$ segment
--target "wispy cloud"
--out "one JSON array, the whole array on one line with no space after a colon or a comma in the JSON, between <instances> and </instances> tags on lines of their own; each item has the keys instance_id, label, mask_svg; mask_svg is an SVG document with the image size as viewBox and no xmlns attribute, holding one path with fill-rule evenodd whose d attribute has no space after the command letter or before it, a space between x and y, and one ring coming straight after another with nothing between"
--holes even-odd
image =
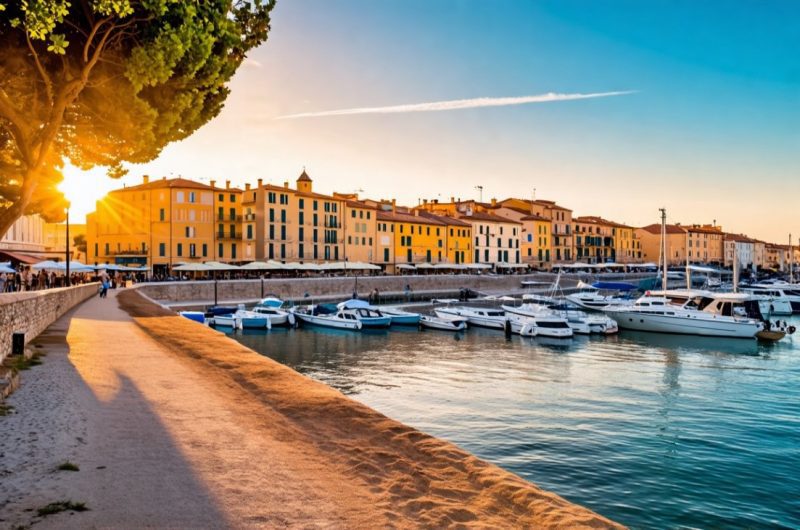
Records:
<instances>
[{"instance_id":1,"label":"wispy cloud","mask_svg":"<svg viewBox=\"0 0 800 530\"><path fill-rule=\"evenodd\" d=\"M274 119L291 119L317 117L365 114L380 114L442 111L489 107L506 106L597 98L625 95L635 93L635 91L613 91L615 92L561 94L555 93L549 93L537 95L513 97L489 97L455 100L377 107L365 107L303 113L280 116Z\"/></svg>"}]
</instances>

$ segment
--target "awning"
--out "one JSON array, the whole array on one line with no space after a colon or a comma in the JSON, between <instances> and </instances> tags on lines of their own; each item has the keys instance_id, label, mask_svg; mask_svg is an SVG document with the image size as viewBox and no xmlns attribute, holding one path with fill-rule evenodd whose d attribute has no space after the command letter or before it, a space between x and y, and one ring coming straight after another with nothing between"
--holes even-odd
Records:
<instances>
[{"instance_id":1,"label":"awning","mask_svg":"<svg viewBox=\"0 0 800 530\"><path fill-rule=\"evenodd\" d=\"M27 264L34 264L39 262L42 259L25 254L16 252L12 252L4 250L0 250L0 258L7 258L11 260Z\"/></svg>"}]
</instances>

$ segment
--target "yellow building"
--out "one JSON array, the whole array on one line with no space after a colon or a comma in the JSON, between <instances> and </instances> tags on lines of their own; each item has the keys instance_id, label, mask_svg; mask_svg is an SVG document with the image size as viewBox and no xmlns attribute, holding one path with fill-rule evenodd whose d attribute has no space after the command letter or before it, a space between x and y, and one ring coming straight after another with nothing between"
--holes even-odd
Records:
<instances>
[{"instance_id":1,"label":"yellow building","mask_svg":"<svg viewBox=\"0 0 800 530\"><path fill-rule=\"evenodd\" d=\"M47 254L50 259L56 258L62 261L66 259L67 243L65 223L44 223L44 243ZM85 241L87 228L87 224L81 224L69 223L69 230L70 234L69 241L69 247L71 259L83 262L87 259L86 252L86 243ZM76 238L84 240L82 248L75 244Z\"/></svg>"},{"instance_id":2,"label":"yellow building","mask_svg":"<svg viewBox=\"0 0 800 530\"><path fill-rule=\"evenodd\" d=\"M659 263L661 255L661 224L652 224L635 230L636 237L641 243L642 255L642 259L647 262ZM668 224L666 227L667 249L667 259L668 265L685 265L686 261L687 243L686 230L679 225L672 225Z\"/></svg>"},{"instance_id":3,"label":"yellow building","mask_svg":"<svg viewBox=\"0 0 800 530\"><path fill-rule=\"evenodd\" d=\"M600 263L611 262L623 264L641 262L642 256L640 241L636 237L635 228L596 216L582 216L574 218L575 253L577 261L592 263Z\"/></svg>"},{"instance_id":4,"label":"yellow building","mask_svg":"<svg viewBox=\"0 0 800 530\"><path fill-rule=\"evenodd\" d=\"M146 175L142 184L112 191L97 203L96 211L87 216L87 261L91 264L151 265L153 275L168 275L173 266L182 262L199 262L217 259L214 247L214 190L209 186L181 178L150 181Z\"/></svg>"},{"instance_id":5,"label":"yellow building","mask_svg":"<svg viewBox=\"0 0 800 530\"><path fill-rule=\"evenodd\" d=\"M695 224L684 226L687 233L688 256L690 262L695 263L722 265L724 262L724 234L721 226L711 225L701 225Z\"/></svg>"},{"instance_id":6,"label":"yellow building","mask_svg":"<svg viewBox=\"0 0 800 530\"><path fill-rule=\"evenodd\" d=\"M242 205L242 190L230 187L230 181L226 181L226 186L222 188L215 187L216 181L212 180L210 184L214 198L214 220L216 225L215 240L215 260L223 262L238 262L248 260L242 253L242 241L243 237L242 228L243 224Z\"/></svg>"},{"instance_id":7,"label":"yellow building","mask_svg":"<svg viewBox=\"0 0 800 530\"><path fill-rule=\"evenodd\" d=\"M543 200L530 200L515 198L510 198L497 202L493 201L495 207L504 207L526 212L526 215L537 215L551 221L548 230L550 235L549 244L552 263L565 263L572 262L575 258L575 241L572 227L573 223L572 210L559 205L553 201Z\"/></svg>"},{"instance_id":8,"label":"yellow building","mask_svg":"<svg viewBox=\"0 0 800 530\"><path fill-rule=\"evenodd\" d=\"M394 224L394 243L396 263L418 264L423 263L441 263L446 261L446 249L445 242L447 226L434 216L423 215L418 211L414 212L404 211L396 208L392 213L386 212Z\"/></svg>"},{"instance_id":9,"label":"yellow building","mask_svg":"<svg viewBox=\"0 0 800 530\"><path fill-rule=\"evenodd\" d=\"M288 181L282 186L264 184L261 178L254 189L245 188L243 196L245 255L251 260L250 254L259 260L272 259L287 262L327 262L343 260L345 256L343 218L345 200L313 192L311 179L304 169L296 183L296 189L290 189Z\"/></svg>"},{"instance_id":10,"label":"yellow building","mask_svg":"<svg viewBox=\"0 0 800 530\"><path fill-rule=\"evenodd\" d=\"M343 228L344 250L344 260L352 262L374 263L378 255L377 248L377 208L358 199L357 194L346 194L334 193L333 196L342 200L344 205Z\"/></svg>"}]
</instances>

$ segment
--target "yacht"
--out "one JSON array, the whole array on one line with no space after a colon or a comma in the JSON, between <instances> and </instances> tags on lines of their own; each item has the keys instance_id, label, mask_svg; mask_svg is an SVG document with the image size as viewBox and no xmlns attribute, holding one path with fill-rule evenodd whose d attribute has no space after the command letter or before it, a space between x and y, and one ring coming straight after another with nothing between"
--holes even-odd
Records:
<instances>
[{"instance_id":1,"label":"yacht","mask_svg":"<svg viewBox=\"0 0 800 530\"><path fill-rule=\"evenodd\" d=\"M419 324L422 328L446 331L463 331L467 329L467 320L460 318L444 318L425 315L421 315Z\"/></svg>"},{"instance_id":2,"label":"yacht","mask_svg":"<svg viewBox=\"0 0 800 530\"><path fill-rule=\"evenodd\" d=\"M545 309L537 312L532 311L522 314L515 312L507 312L506 317L510 325L510 331L515 334L532 337L571 338L574 334L573 330L569 325L567 320Z\"/></svg>"},{"instance_id":3,"label":"yacht","mask_svg":"<svg viewBox=\"0 0 800 530\"><path fill-rule=\"evenodd\" d=\"M458 307L446 307L433 310L437 316L441 318L451 318L456 317L466 319L469 325L494 329L505 329L506 321L506 316L504 311L496 309L486 308Z\"/></svg>"},{"instance_id":4,"label":"yacht","mask_svg":"<svg viewBox=\"0 0 800 530\"><path fill-rule=\"evenodd\" d=\"M549 311L550 313L565 319L574 332L580 334L613 334L620 331L616 321L603 314L588 314L568 302L540 295L523 295L523 304L519 306L502 306L506 313L515 313L524 316L535 315L543 311Z\"/></svg>"},{"instance_id":5,"label":"yacht","mask_svg":"<svg viewBox=\"0 0 800 530\"><path fill-rule=\"evenodd\" d=\"M355 315L350 312L339 312L336 307L329 304L319 304L316 305L300 307L293 310L293 313L298 320L306 324L338 329L358 330L362 329L362 322Z\"/></svg>"},{"instance_id":6,"label":"yacht","mask_svg":"<svg viewBox=\"0 0 800 530\"><path fill-rule=\"evenodd\" d=\"M794 313L800 313L800 284L792 284L784 281L776 280L768 280L740 288L741 290L749 293L768 296L768 297L775 298L773 314L780 315ZM791 311L787 312L785 305L788 301Z\"/></svg>"},{"instance_id":7,"label":"yacht","mask_svg":"<svg viewBox=\"0 0 800 530\"><path fill-rule=\"evenodd\" d=\"M677 290L673 291L648 292L632 304L611 306L605 309L606 314L615 320L621 328L644 331L719 337L744 338L753 338L764 329L764 324L760 319L760 311L757 301L745 295L709 293L704 291Z\"/></svg>"},{"instance_id":8,"label":"yacht","mask_svg":"<svg viewBox=\"0 0 800 530\"><path fill-rule=\"evenodd\" d=\"M565 297L568 301L582 308L595 311L601 311L608 307L618 305L622 305L630 303L629 299L624 298L617 296L600 294L597 290L584 290L570 294Z\"/></svg>"}]
</instances>

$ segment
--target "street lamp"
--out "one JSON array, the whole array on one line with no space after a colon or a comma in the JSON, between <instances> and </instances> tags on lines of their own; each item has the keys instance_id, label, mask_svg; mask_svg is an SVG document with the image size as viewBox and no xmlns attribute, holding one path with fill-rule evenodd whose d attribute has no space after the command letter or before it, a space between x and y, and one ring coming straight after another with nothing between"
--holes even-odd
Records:
<instances>
[{"instance_id":1,"label":"street lamp","mask_svg":"<svg viewBox=\"0 0 800 530\"><path fill-rule=\"evenodd\" d=\"M69 287L71 285L70 278L70 243L69 220L69 208L70 204L68 201L65 209L66 215L66 235L65 256L66 262L65 275L65 286Z\"/></svg>"}]
</instances>

